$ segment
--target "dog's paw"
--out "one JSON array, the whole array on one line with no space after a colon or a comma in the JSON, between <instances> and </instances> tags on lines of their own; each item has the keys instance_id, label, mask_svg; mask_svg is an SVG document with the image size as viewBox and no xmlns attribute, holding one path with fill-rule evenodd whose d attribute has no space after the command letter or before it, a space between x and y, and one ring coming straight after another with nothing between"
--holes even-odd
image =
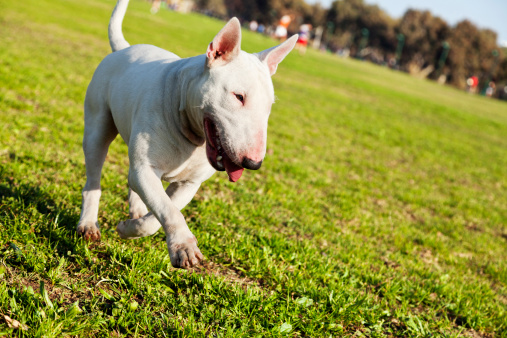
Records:
<instances>
[{"instance_id":1,"label":"dog's paw","mask_svg":"<svg viewBox=\"0 0 507 338\"><path fill-rule=\"evenodd\" d=\"M135 230L139 228L141 225L142 221L141 217L136 219L131 219L124 221L120 221L118 224L116 229L121 239L135 239L140 237L142 237L137 234Z\"/></svg>"},{"instance_id":2,"label":"dog's paw","mask_svg":"<svg viewBox=\"0 0 507 338\"><path fill-rule=\"evenodd\" d=\"M83 223L79 223L76 230L78 234L88 241L100 241L101 237L101 234L97 223L89 222L85 222Z\"/></svg>"},{"instance_id":3,"label":"dog's paw","mask_svg":"<svg viewBox=\"0 0 507 338\"><path fill-rule=\"evenodd\" d=\"M157 219L151 214L135 219L131 219L121 222L117 226L117 231L121 239L135 239L152 235L158 231L161 226Z\"/></svg>"},{"instance_id":4,"label":"dog's paw","mask_svg":"<svg viewBox=\"0 0 507 338\"><path fill-rule=\"evenodd\" d=\"M197 246L197 241L194 235L189 232L190 236L172 236L172 238L166 240L172 265L176 268L181 268L186 269L198 265L204 258L204 257Z\"/></svg>"}]
</instances>

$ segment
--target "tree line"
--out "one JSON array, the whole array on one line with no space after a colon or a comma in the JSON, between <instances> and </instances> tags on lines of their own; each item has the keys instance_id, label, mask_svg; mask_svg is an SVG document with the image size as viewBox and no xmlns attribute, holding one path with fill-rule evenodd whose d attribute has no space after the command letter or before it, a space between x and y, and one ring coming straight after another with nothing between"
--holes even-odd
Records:
<instances>
[{"instance_id":1,"label":"tree line","mask_svg":"<svg viewBox=\"0 0 507 338\"><path fill-rule=\"evenodd\" d=\"M376 5L370 5L361 0L335 0L328 9L318 4L311 5L302 0L257 0L253 1L231 0L197 0L196 4L199 9L208 11L219 17L237 16L243 21L255 21L267 26L275 26L282 15L290 15L293 19L289 28L290 33L297 33L299 26L304 23L323 28L322 40L324 48L334 52L346 50L349 55L379 63L384 63L419 76L444 80L460 88L466 88L468 77L475 76L479 79L479 88L483 88L490 81L505 83L507 79L507 61L502 50L497 44L497 33L489 29L481 29L468 20L464 20L453 26L430 12L410 9L399 19L394 19Z\"/></svg>"}]
</instances>

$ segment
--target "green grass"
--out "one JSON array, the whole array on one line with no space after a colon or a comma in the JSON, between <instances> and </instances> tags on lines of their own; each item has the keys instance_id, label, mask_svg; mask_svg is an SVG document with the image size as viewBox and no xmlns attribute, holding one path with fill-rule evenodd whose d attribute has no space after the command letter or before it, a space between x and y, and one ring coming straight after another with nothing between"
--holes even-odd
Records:
<instances>
[{"instance_id":1,"label":"green grass","mask_svg":"<svg viewBox=\"0 0 507 338\"><path fill-rule=\"evenodd\" d=\"M507 105L368 64L310 51L304 58L293 52L280 66L274 80L277 98L269 124L268 154L260 171L247 171L236 185L228 182L225 173L218 173L205 183L183 212L207 260L202 268L190 271L172 269L162 233L136 241L123 241L116 235L115 225L128 217L127 194L128 150L119 138L112 144L103 173L103 191L100 215L103 239L101 243L85 243L75 235L85 174L81 143L83 128L82 106L87 85L99 61L108 54L107 25L114 1L29 0L0 2L0 334L19 336L136 336L325 337L357 336L380 337L507 337ZM186 57L202 53L224 23L197 15L182 15L166 11L151 16L147 2L132 1L124 22L124 33L129 43L152 43ZM251 53L273 46L275 41L244 31L243 48ZM28 326L27 330L8 328L4 315Z\"/></svg>"}]
</instances>

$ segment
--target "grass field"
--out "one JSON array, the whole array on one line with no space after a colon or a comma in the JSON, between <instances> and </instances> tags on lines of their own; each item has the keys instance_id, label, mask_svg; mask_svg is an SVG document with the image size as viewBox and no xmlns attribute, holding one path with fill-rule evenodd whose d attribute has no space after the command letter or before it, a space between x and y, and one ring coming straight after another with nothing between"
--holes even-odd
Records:
<instances>
[{"instance_id":1,"label":"grass field","mask_svg":"<svg viewBox=\"0 0 507 338\"><path fill-rule=\"evenodd\" d=\"M116 223L128 217L127 194L128 148L118 139L112 144L103 173L103 191L100 215L103 240L99 243L85 243L75 235L85 174L82 146L84 93L94 70L109 50L107 27L113 0L0 1L0 335L57 337L64 336L139 337L143 336L312 337L366 336L371 337L507 337L507 103L468 94L377 66L310 51L304 58L293 52L281 65L273 79L277 98L270 119L267 156L260 171L247 171L236 185L228 182L225 173L218 173L202 185L196 197L183 211L206 259L204 267L190 271L172 269L162 233L135 241L121 241L115 231ZM124 35L130 43L152 43L186 57L202 53L224 23L197 15L182 15L166 11L151 16L147 2L132 0L124 24ZM244 31L243 49L252 53L273 46L275 41Z\"/></svg>"}]
</instances>

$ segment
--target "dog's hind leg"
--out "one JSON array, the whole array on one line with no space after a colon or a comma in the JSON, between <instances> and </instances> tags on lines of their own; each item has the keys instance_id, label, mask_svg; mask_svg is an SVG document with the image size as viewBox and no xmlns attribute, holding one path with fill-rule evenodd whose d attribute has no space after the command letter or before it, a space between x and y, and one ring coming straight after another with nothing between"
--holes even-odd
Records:
<instances>
[{"instance_id":1,"label":"dog's hind leg","mask_svg":"<svg viewBox=\"0 0 507 338\"><path fill-rule=\"evenodd\" d=\"M130 214L131 219L118 224L117 230L121 238L126 239L133 239L151 235L158 231L161 226L160 222L157 219L152 213L145 213L143 217L132 217L132 210ZM191 182L172 182L165 191L176 207L180 210L184 208L192 199L199 188L200 184ZM141 204L146 210L146 207L138 195L133 190L129 189L129 202L134 201L138 204L134 208L140 208ZM133 207L131 203L131 211Z\"/></svg>"},{"instance_id":2,"label":"dog's hind leg","mask_svg":"<svg viewBox=\"0 0 507 338\"><path fill-rule=\"evenodd\" d=\"M98 109L90 109L90 105L85 102L85 129L83 141L83 147L85 158L87 180L82 192L82 209L80 219L77 228L77 232L87 240L100 240L101 235L98 224L98 210L101 191L100 182L102 169L108 150L110 144L114 139L118 133L111 115L109 111L106 107Z\"/></svg>"},{"instance_id":3,"label":"dog's hind leg","mask_svg":"<svg viewBox=\"0 0 507 338\"><path fill-rule=\"evenodd\" d=\"M128 199L129 203L129 215L130 219L136 219L140 218L144 216L148 213L148 210L146 206L137 193L135 192L129 187Z\"/></svg>"}]
</instances>

